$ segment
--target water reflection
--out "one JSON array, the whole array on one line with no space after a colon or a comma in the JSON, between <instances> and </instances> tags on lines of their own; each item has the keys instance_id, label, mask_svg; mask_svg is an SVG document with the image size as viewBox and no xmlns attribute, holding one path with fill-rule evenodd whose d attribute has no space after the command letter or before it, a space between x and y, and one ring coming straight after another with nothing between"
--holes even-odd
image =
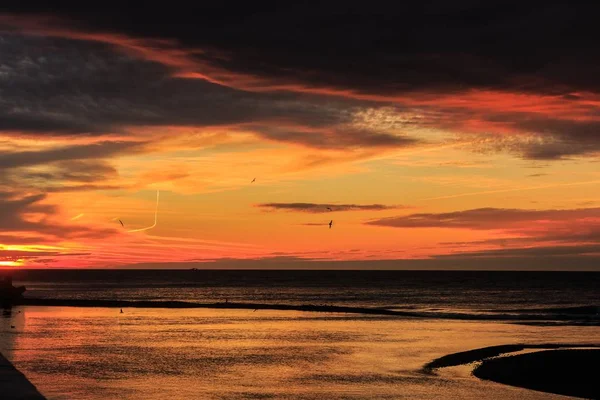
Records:
<instances>
[{"instance_id":1,"label":"water reflection","mask_svg":"<svg viewBox=\"0 0 600 400\"><path fill-rule=\"evenodd\" d=\"M1 318L0 348L49 399L94 399L117 398L139 399L230 398L440 398L551 398L549 395L480 381L468 374L451 372L437 376L424 375L419 371L425 363L444 354L497 344L521 342L585 342L596 327L539 327L489 323L431 320L421 320L272 311L220 310L125 309L122 315L118 309L100 309L27 307L26 311ZM19 324L19 329L10 329L10 323Z\"/></svg>"}]
</instances>

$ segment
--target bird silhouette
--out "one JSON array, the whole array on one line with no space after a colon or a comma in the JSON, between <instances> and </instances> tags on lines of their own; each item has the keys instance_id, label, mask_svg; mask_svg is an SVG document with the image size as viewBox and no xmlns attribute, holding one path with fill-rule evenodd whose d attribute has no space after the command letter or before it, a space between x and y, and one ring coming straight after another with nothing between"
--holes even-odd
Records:
<instances>
[{"instance_id":1,"label":"bird silhouette","mask_svg":"<svg viewBox=\"0 0 600 400\"><path fill-rule=\"evenodd\" d=\"M330 230L332 228L333 220L331 220L328 225L329 225Z\"/></svg>"},{"instance_id":2,"label":"bird silhouette","mask_svg":"<svg viewBox=\"0 0 600 400\"><path fill-rule=\"evenodd\" d=\"M122 226L123 228L124 226L124 224L123 223L120 219L118 220Z\"/></svg>"},{"instance_id":3,"label":"bird silhouette","mask_svg":"<svg viewBox=\"0 0 600 400\"><path fill-rule=\"evenodd\" d=\"M250 182L253 183L256 181L256 178L255 178Z\"/></svg>"}]
</instances>

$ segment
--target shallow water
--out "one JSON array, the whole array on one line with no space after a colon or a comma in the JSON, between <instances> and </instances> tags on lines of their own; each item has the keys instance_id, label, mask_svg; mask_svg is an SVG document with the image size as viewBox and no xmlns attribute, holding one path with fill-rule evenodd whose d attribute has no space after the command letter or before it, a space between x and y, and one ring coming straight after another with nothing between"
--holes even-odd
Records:
<instances>
[{"instance_id":1,"label":"shallow water","mask_svg":"<svg viewBox=\"0 0 600 400\"><path fill-rule=\"evenodd\" d=\"M436 375L428 375L419 371L424 364L445 354L498 344L517 343L581 343L600 342L600 328L580 326L543 327L500 323L428 319L423 320L337 314L321 314L302 312L192 309L125 309L122 315L118 309L61 307L19 307L0 320L0 350L50 399L164 399L281 398L285 399L446 398L546 399L562 397L478 380L463 368L444 368Z\"/></svg>"}]
</instances>

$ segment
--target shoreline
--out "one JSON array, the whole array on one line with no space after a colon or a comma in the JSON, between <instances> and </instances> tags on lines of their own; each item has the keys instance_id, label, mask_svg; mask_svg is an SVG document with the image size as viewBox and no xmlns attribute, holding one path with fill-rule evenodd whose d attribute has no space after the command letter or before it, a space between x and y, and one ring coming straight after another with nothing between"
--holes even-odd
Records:
<instances>
[{"instance_id":1,"label":"shoreline","mask_svg":"<svg viewBox=\"0 0 600 400\"><path fill-rule=\"evenodd\" d=\"M0 352L0 392L3 399L10 400L44 400L46 399L28 379L5 357Z\"/></svg>"},{"instance_id":2,"label":"shoreline","mask_svg":"<svg viewBox=\"0 0 600 400\"><path fill-rule=\"evenodd\" d=\"M67 299L45 299L23 298L14 301L12 305L19 306L105 307L110 308L156 308L179 309L192 309L196 308L213 309L269 310L357 314L400 317L422 319L443 319L473 321L499 321L515 323L538 323L548 321L595 326L600 325L600 319L597 315L585 314L524 314L472 314L427 312L396 310L381 308L305 304L298 305L284 304L220 302L212 303L200 303L181 301L150 301Z\"/></svg>"}]
</instances>

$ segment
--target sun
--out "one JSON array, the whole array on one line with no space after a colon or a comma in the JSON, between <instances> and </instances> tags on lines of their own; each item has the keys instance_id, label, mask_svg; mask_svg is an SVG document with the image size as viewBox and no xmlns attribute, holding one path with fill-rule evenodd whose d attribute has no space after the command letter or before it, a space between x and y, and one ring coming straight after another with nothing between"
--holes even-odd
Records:
<instances>
[{"instance_id":1,"label":"sun","mask_svg":"<svg viewBox=\"0 0 600 400\"><path fill-rule=\"evenodd\" d=\"M19 259L20 260L8 261L0 261L0 267L16 267L20 266L24 264L24 261Z\"/></svg>"}]
</instances>

